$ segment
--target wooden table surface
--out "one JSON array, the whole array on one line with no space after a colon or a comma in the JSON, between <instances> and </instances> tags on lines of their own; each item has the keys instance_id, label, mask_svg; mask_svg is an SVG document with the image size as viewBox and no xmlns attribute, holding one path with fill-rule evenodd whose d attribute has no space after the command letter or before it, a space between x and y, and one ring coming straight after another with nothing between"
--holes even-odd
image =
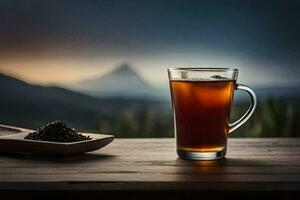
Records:
<instances>
[{"instance_id":1,"label":"wooden table surface","mask_svg":"<svg viewBox=\"0 0 300 200\"><path fill-rule=\"evenodd\" d=\"M300 138L265 138L263 139L229 139L229 145L226 159L215 161L189 161L178 159L175 150L175 139L116 139L108 146L95 152L79 156L66 158L49 158L26 155L16 155L0 154L0 191L10 192L25 191L96 191L100 192L145 191L194 191L198 192L205 191L223 192L244 191L259 191L296 192L300 192Z\"/></svg>"}]
</instances>

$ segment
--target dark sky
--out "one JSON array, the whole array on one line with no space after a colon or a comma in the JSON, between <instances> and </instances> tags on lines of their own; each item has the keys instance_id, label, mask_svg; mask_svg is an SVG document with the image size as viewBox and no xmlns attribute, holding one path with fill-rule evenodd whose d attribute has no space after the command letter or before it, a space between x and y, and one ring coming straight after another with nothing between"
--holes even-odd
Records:
<instances>
[{"instance_id":1,"label":"dark sky","mask_svg":"<svg viewBox=\"0 0 300 200\"><path fill-rule=\"evenodd\" d=\"M189 64L231 64L230 60L239 60L232 63L240 65L253 75L259 70L266 68L271 71L273 67L279 79L273 79L280 81L281 71L284 76L283 80L291 77L296 82L300 76L300 0L274 0L270 1L246 0L211 0L207 1L187 0L164 0L158 1L128 0L72 0L50 1L36 0L0 0L0 57L2 61L0 68L7 71L13 67L19 69L12 69L12 72L21 75L21 68L16 65L11 65L12 61L24 62L49 59L80 58L88 59L105 58L105 64L109 63L107 58L118 59L118 62L131 61L142 70L152 65L167 64L170 59L183 57L180 62L171 61L168 63L176 65ZM219 62L207 61L203 62L203 58L220 60ZM158 67L153 67L157 70L162 70ZM143 70L145 75L147 70Z\"/></svg>"}]
</instances>

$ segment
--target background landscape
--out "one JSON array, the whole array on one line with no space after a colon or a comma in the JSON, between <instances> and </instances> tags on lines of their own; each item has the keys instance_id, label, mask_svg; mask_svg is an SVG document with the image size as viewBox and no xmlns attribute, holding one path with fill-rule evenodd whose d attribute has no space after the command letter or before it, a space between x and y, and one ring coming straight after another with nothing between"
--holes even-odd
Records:
<instances>
[{"instance_id":1,"label":"background landscape","mask_svg":"<svg viewBox=\"0 0 300 200\"><path fill-rule=\"evenodd\" d=\"M178 0L150 1L95 0L91 1L81 0L45 1L29 0L25 2L14 0L1 0L0 6L0 123L35 129L50 121L63 120L70 126L82 131L114 133L117 137L173 137L172 113L166 68L171 67L221 67L238 68L240 72L238 82L248 85L255 90L258 97L258 106L252 118L231 137L299 137L300 119L300 11L300 2L296 0L250 1L226 0L222 1L182 1ZM231 120L233 121L244 113L249 104L247 94L236 92Z\"/></svg>"},{"instance_id":2,"label":"background landscape","mask_svg":"<svg viewBox=\"0 0 300 200\"><path fill-rule=\"evenodd\" d=\"M95 132L102 132L113 133L118 137L172 137L173 133L172 112L169 91L165 90L156 89L147 84L128 64L122 64L110 73L96 79L83 81L73 85L71 90L60 87L49 87L29 84L18 79L2 74L0 76L0 90L3 95L0 100L1 110L0 123L17 125L22 127L37 128L50 121L59 120L65 121L69 125L79 130ZM300 92L298 88L294 86L286 87L255 88L259 101L257 109L251 120L232 136L234 137L296 137L300 136L298 131L300 127L299 123L300 117ZM243 114L249 103L243 94L235 95L235 101L232 116L233 121Z\"/></svg>"}]
</instances>

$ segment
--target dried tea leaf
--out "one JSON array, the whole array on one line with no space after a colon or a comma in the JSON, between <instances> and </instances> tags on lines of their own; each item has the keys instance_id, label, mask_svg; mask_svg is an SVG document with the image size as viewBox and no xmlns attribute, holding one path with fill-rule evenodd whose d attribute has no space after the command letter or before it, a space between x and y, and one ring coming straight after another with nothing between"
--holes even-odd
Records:
<instances>
[{"instance_id":1,"label":"dried tea leaf","mask_svg":"<svg viewBox=\"0 0 300 200\"><path fill-rule=\"evenodd\" d=\"M88 140L93 139L89 136L86 136L76 132L75 129L67 127L66 124L61 121L53 121L55 122L48 123L46 126L38 128L39 129L34 132L30 133L24 137L24 139L35 140L45 141L62 142L72 142Z\"/></svg>"}]
</instances>

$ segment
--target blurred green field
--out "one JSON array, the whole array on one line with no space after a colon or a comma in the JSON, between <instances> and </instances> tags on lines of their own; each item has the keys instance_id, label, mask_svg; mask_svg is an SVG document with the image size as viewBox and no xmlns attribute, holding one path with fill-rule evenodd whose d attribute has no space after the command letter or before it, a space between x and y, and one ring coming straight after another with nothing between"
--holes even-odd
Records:
<instances>
[{"instance_id":1,"label":"blurred green field","mask_svg":"<svg viewBox=\"0 0 300 200\"><path fill-rule=\"evenodd\" d=\"M50 121L59 119L66 122L69 126L74 127L80 131L112 133L117 137L128 138L140 138L163 137L174 137L172 115L170 103L147 103L143 102L127 103L120 100L106 105L106 109L109 114L105 115L98 115L95 111L81 114L77 112L75 117L72 110L71 115L63 113L64 115L58 114L53 110L54 115L48 115L51 113L43 113L43 118L40 117L43 111L37 110L34 112L28 112L23 115L22 113L17 114L11 112L9 108L5 115L0 116L2 123L24 127L29 127L34 129L39 127ZM254 114L245 124L234 132L230 137L299 137L300 119L300 98L292 99L269 98L263 101L259 101ZM234 104L231 115L232 122L239 118L244 113L248 106L247 104ZM60 107L60 112L66 107ZM116 103L120 107L115 107Z\"/></svg>"},{"instance_id":2,"label":"blurred green field","mask_svg":"<svg viewBox=\"0 0 300 200\"><path fill-rule=\"evenodd\" d=\"M232 134L230 137L299 137L300 135L299 131L300 125L300 102L298 98L292 99L283 99L272 97L258 102L256 110L250 120ZM124 111L117 117L115 121L110 122L106 122L107 128L109 128L103 131L113 131L119 137L173 137L173 126L171 109L162 109L162 111L152 111L146 105L134 111ZM248 104L235 104L233 107L231 120L234 121L244 113L247 108ZM104 128L102 125L100 129Z\"/></svg>"},{"instance_id":3,"label":"blurred green field","mask_svg":"<svg viewBox=\"0 0 300 200\"><path fill-rule=\"evenodd\" d=\"M231 135L234 137L299 137L300 135L299 131L300 125L300 103L299 98L289 99L282 99L274 97L273 98L269 98L263 101L259 101L257 108L251 119L233 134ZM233 119L242 112L241 106L235 108L233 115Z\"/></svg>"}]
</instances>

